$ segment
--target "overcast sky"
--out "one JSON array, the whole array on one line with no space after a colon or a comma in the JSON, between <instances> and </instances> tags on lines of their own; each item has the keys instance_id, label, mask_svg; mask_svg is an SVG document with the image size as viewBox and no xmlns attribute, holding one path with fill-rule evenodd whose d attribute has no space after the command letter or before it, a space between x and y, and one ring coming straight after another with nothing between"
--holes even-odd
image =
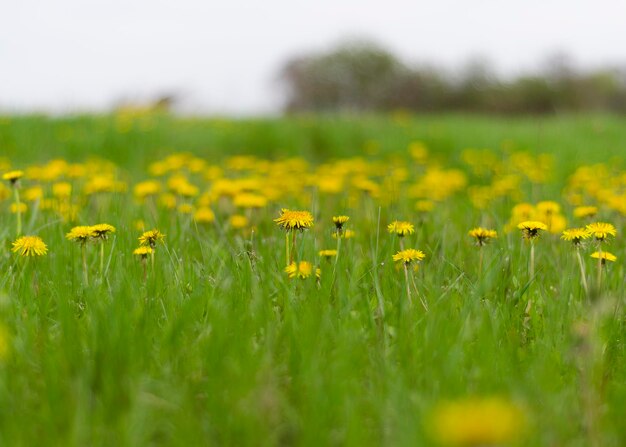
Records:
<instances>
[{"instance_id":1,"label":"overcast sky","mask_svg":"<svg viewBox=\"0 0 626 447\"><path fill-rule=\"evenodd\" d=\"M501 72L513 73L535 67L550 54L567 51L581 66L594 66L611 63L626 63L626 0L430 0L426 1L312 0L6 0L0 7L0 109L5 110L38 110L104 109L123 98L144 98L164 92L181 92L186 110L216 113L251 114L277 110L280 104L276 73L289 56L312 50L324 50L346 38L365 37L378 42L408 61L433 63L446 67L459 67L472 56L483 55Z\"/></svg>"}]
</instances>

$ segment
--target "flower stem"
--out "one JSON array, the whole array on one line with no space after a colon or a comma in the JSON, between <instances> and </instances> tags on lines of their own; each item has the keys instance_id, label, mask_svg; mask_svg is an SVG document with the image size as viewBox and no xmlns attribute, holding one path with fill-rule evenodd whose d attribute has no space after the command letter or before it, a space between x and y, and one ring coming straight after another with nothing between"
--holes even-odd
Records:
<instances>
[{"instance_id":1,"label":"flower stem","mask_svg":"<svg viewBox=\"0 0 626 447\"><path fill-rule=\"evenodd\" d=\"M19 190L16 184L13 188L14 190L14 194L16 209L16 221L17 219L16 226L17 234L18 238L20 236L22 232L21 209L21 205L19 193Z\"/></svg>"},{"instance_id":2,"label":"flower stem","mask_svg":"<svg viewBox=\"0 0 626 447\"><path fill-rule=\"evenodd\" d=\"M530 245L531 243L530 254L530 265L529 269L530 273L530 278L531 280L534 276L534 266L535 254L534 247L534 243L531 239Z\"/></svg>"},{"instance_id":3,"label":"flower stem","mask_svg":"<svg viewBox=\"0 0 626 447\"><path fill-rule=\"evenodd\" d=\"M404 270L406 286L407 295L409 303L412 307L412 300L409 282L408 268L408 264L404 262Z\"/></svg>"},{"instance_id":4,"label":"flower stem","mask_svg":"<svg viewBox=\"0 0 626 447\"><path fill-rule=\"evenodd\" d=\"M339 253L341 245L341 234L340 230L337 230L335 234L336 234L337 238L337 244L336 248L337 252L334 260L333 267L331 286L331 294L334 289L336 277L337 263L338 263Z\"/></svg>"},{"instance_id":5,"label":"flower stem","mask_svg":"<svg viewBox=\"0 0 626 447\"><path fill-rule=\"evenodd\" d=\"M335 258L334 267L336 268L340 252L341 244L341 233L338 229L336 233L337 239L337 243L336 250L337 252Z\"/></svg>"},{"instance_id":6,"label":"flower stem","mask_svg":"<svg viewBox=\"0 0 626 447\"><path fill-rule=\"evenodd\" d=\"M480 279L482 276L483 258L483 250L481 245L479 248L479 258L478 275Z\"/></svg>"},{"instance_id":7,"label":"flower stem","mask_svg":"<svg viewBox=\"0 0 626 447\"><path fill-rule=\"evenodd\" d=\"M104 279L104 241L100 241L100 270L101 278Z\"/></svg>"},{"instance_id":8,"label":"flower stem","mask_svg":"<svg viewBox=\"0 0 626 447\"><path fill-rule=\"evenodd\" d=\"M39 286L37 274L37 269L33 269L33 276L32 280L34 295L37 297L39 294Z\"/></svg>"},{"instance_id":9,"label":"flower stem","mask_svg":"<svg viewBox=\"0 0 626 447\"><path fill-rule=\"evenodd\" d=\"M423 307L426 312L429 312L429 308L427 302L426 302L424 297L419 291L415 283L415 279L414 276L411 277L412 281L413 289L418 297Z\"/></svg>"},{"instance_id":10,"label":"flower stem","mask_svg":"<svg viewBox=\"0 0 626 447\"><path fill-rule=\"evenodd\" d=\"M601 288L602 276L602 254L603 256L602 248L601 244L598 244L598 251L599 255L598 259L597 276L597 284L598 292Z\"/></svg>"},{"instance_id":11,"label":"flower stem","mask_svg":"<svg viewBox=\"0 0 626 447\"><path fill-rule=\"evenodd\" d=\"M82 244L81 245L82 256L83 274L83 278L85 286L89 286L88 277L87 263L86 250L86 244L84 243Z\"/></svg>"},{"instance_id":12,"label":"flower stem","mask_svg":"<svg viewBox=\"0 0 626 447\"><path fill-rule=\"evenodd\" d=\"M285 238L286 256L286 266L289 266L290 264L290 249L289 236L289 232L286 232L285 234Z\"/></svg>"},{"instance_id":13,"label":"flower stem","mask_svg":"<svg viewBox=\"0 0 626 447\"><path fill-rule=\"evenodd\" d=\"M577 257L580 269L582 284L586 294L588 294L588 286L586 278L586 274L582 258L580 252L580 248L577 247L576 250Z\"/></svg>"},{"instance_id":14,"label":"flower stem","mask_svg":"<svg viewBox=\"0 0 626 447\"><path fill-rule=\"evenodd\" d=\"M294 230L292 230L293 235L292 238L292 248L290 260L289 264L291 264L293 261L294 255L296 251L296 231Z\"/></svg>"}]
</instances>

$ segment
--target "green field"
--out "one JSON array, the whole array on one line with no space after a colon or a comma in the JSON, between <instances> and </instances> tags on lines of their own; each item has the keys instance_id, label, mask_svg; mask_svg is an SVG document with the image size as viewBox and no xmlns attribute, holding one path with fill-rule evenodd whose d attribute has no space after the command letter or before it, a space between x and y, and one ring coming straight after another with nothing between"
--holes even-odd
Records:
<instances>
[{"instance_id":1,"label":"green field","mask_svg":"<svg viewBox=\"0 0 626 447\"><path fill-rule=\"evenodd\" d=\"M0 117L0 173L21 169L22 234L40 236L47 245L48 255L25 258L10 250L17 237L14 186L4 180L0 195L0 446L314 445L446 445L436 428L443 404L493 398L520 415L500 444L526 446L622 446L626 444L626 326L624 305L626 185L626 118L600 115L515 118L464 116L336 116L265 119L177 118L162 113L124 113L99 117ZM588 291L584 288L574 246L561 238L557 224L535 241L534 277L529 274L530 243L523 239L511 210L516 204L556 201L568 229L596 221L615 224L617 236L604 243L587 240L581 251ZM312 263L313 273L305 279L287 277L284 231L274 223L282 208L311 211L316 224L307 231L288 233L291 258ZM467 406L445 428L463 438L464 418L478 425L476 437L453 445L493 445L493 422L507 417ZM84 244L87 266L83 270L81 245L65 238L73 226L109 223L117 230L106 242ZM156 228L166 235L163 243L156 243L154 264L133 254L142 231ZM426 253L417 271L394 264L392 257L402 246ZM480 249L467 234L477 225L496 229L499 237ZM386 231L394 219L414 223L415 232L402 238ZM352 238L337 238L332 216L347 215ZM576 205L597 205L599 214L587 222L573 216ZM602 267L589 255L598 249L616 254L617 260ZM143 196L134 188L147 180L161 185L155 195ZM264 206L251 207L237 201L247 194L266 199ZM196 211L209 208L214 214L213 222L199 222ZM339 248L339 257L320 260L318 250ZM60 184L71 186L71 194L63 194Z\"/></svg>"}]
</instances>

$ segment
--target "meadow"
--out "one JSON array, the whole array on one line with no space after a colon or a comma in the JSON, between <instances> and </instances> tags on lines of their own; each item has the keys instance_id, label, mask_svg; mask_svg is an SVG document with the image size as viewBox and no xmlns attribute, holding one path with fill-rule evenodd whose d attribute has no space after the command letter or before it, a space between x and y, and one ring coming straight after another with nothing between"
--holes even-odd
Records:
<instances>
[{"instance_id":1,"label":"meadow","mask_svg":"<svg viewBox=\"0 0 626 447\"><path fill-rule=\"evenodd\" d=\"M0 234L0 445L128 446L211 445L422 445L617 446L626 445L626 358L624 301L626 197L626 118L606 115L500 118L462 115L316 116L259 119L183 118L153 111L125 110L106 116L0 116ZM46 249L20 250L19 236L39 236ZM597 231L597 222L612 224L616 233ZM91 227L98 223L113 226L98 236ZM522 222L534 222L532 231L519 229Z\"/></svg>"}]
</instances>

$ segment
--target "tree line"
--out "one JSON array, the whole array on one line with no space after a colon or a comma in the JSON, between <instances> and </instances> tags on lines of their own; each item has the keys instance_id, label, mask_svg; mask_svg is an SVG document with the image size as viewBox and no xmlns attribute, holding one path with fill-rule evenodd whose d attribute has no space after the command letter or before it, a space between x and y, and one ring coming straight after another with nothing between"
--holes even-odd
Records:
<instances>
[{"instance_id":1,"label":"tree line","mask_svg":"<svg viewBox=\"0 0 626 447\"><path fill-rule=\"evenodd\" d=\"M280 77L286 88L285 110L289 112L362 111L384 111L404 109L419 112L459 111L506 114L548 114L562 112L600 111L626 113L626 69L606 68L584 71L576 70L565 56L554 57L542 68L533 73L505 79L494 74L487 63L478 60L468 64L458 72L425 66L416 66L406 63L384 48L369 42L341 44L330 51L299 56L288 61L281 70Z\"/></svg>"}]
</instances>

